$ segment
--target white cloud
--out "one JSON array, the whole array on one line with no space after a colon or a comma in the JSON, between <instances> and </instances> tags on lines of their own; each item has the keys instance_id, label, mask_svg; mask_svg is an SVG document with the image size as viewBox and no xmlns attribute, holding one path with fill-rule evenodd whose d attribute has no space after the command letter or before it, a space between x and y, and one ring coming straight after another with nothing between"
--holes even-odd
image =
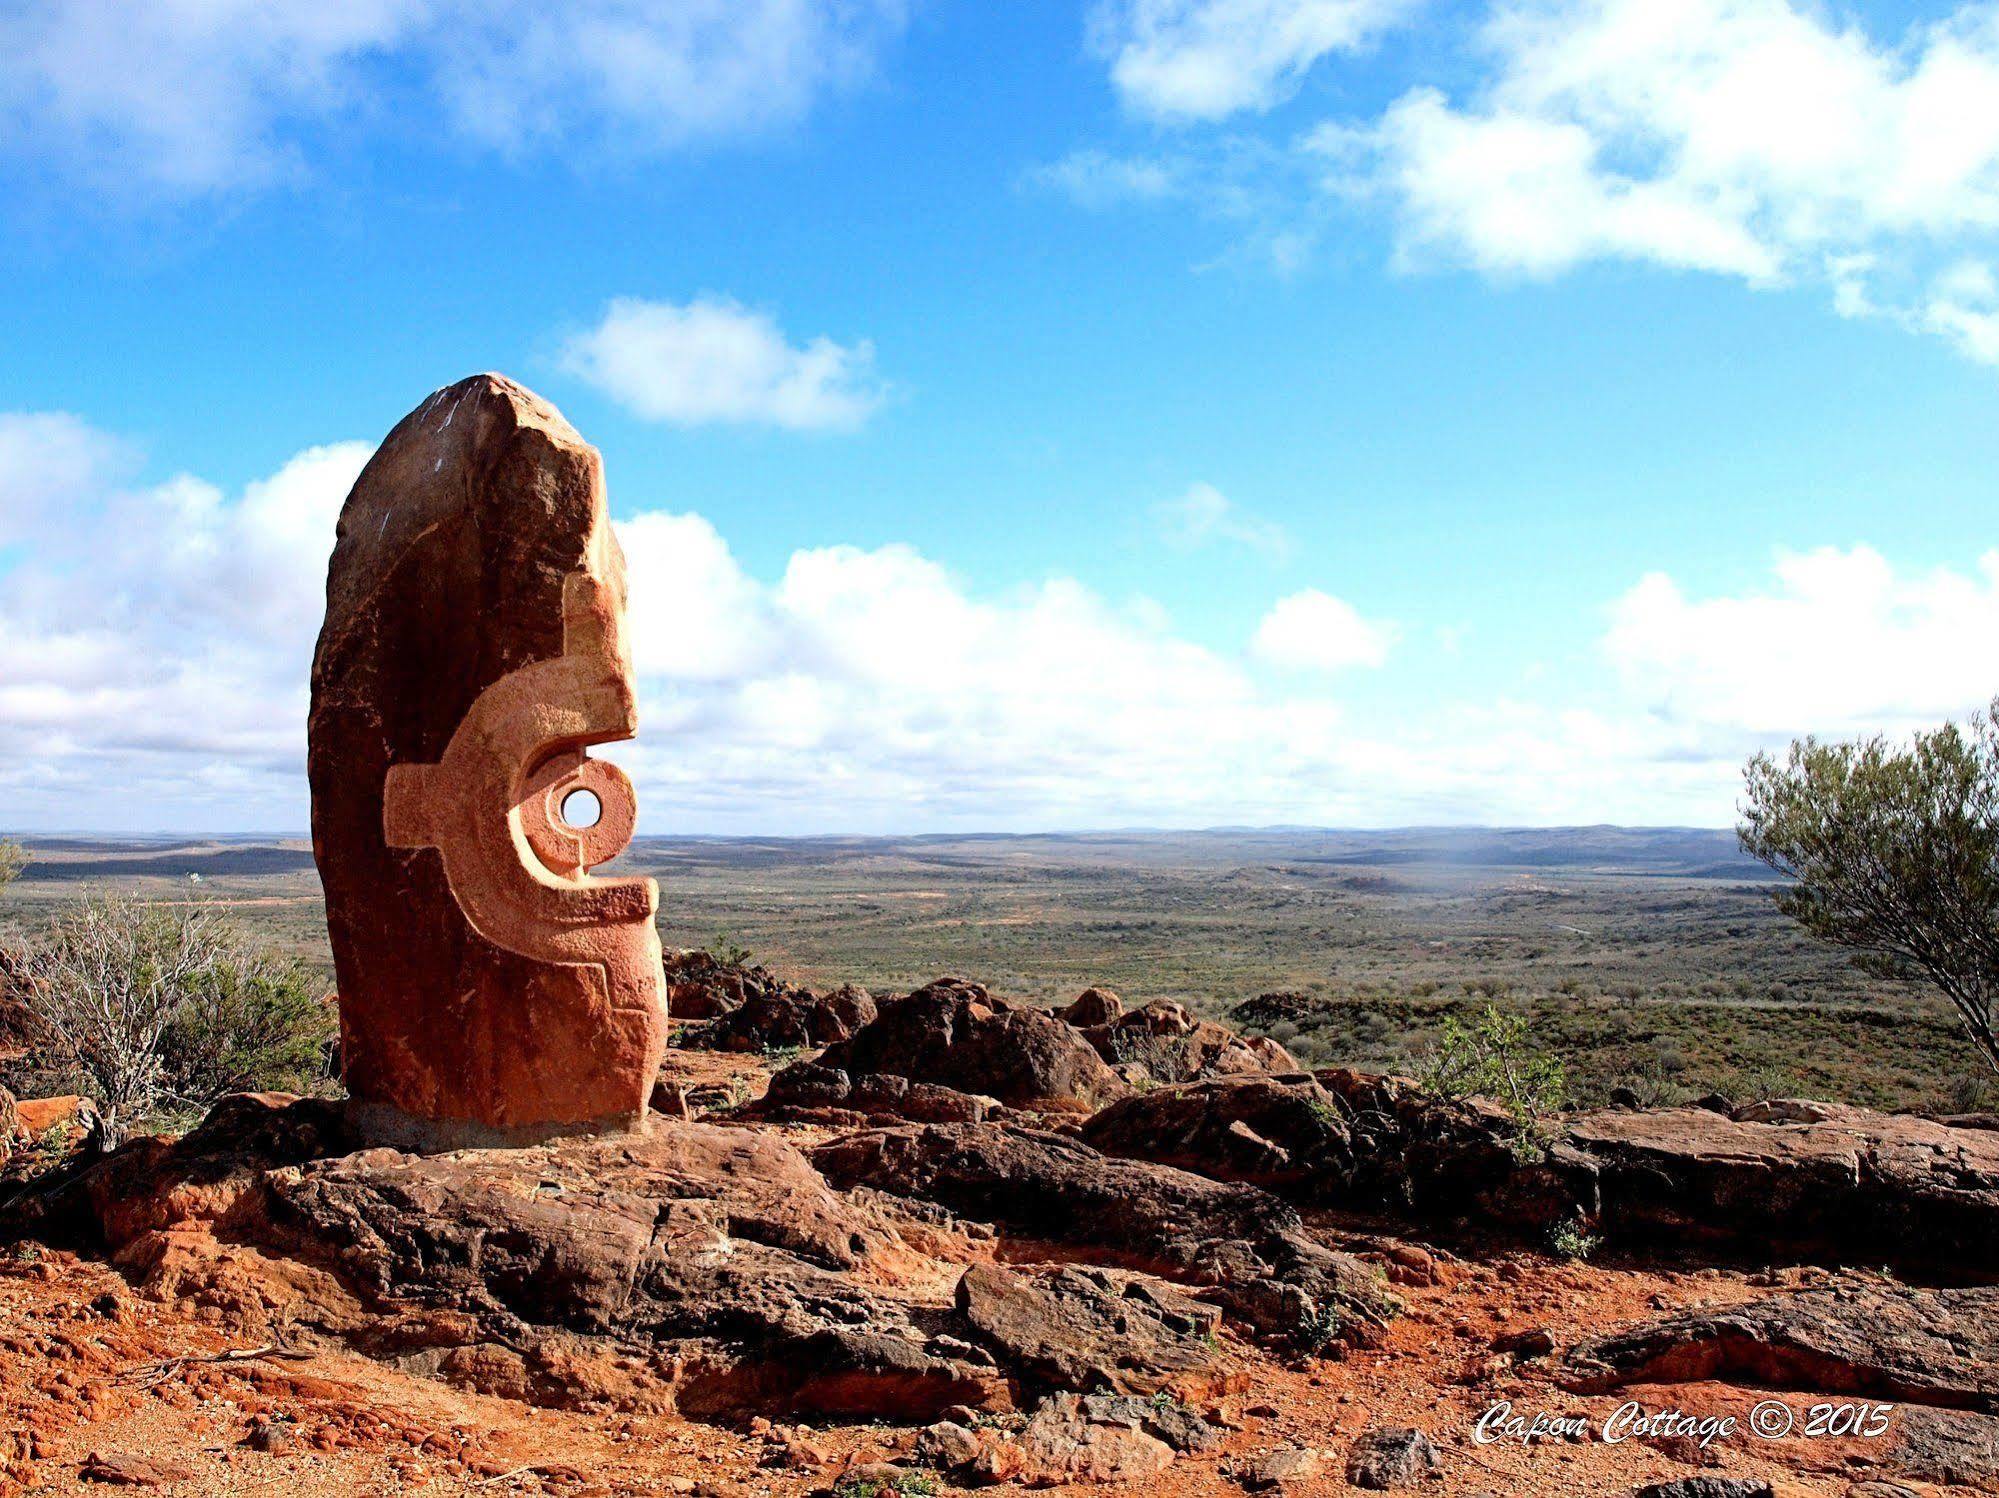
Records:
<instances>
[{"instance_id":1,"label":"white cloud","mask_svg":"<svg viewBox=\"0 0 1999 1498\"><path fill-rule=\"evenodd\" d=\"M1123 103L1136 113L1164 121L1210 121L1245 110L1267 110L1290 96L1313 63L1330 52L1357 50L1413 9L1417 0L1107 0L1093 12L1090 29L1092 48L1110 60L1111 77Z\"/></svg>"},{"instance_id":2,"label":"white cloud","mask_svg":"<svg viewBox=\"0 0 1999 1498\"><path fill-rule=\"evenodd\" d=\"M1593 261L1623 261L1738 278L1751 286L1822 285L1839 315L1881 317L1947 339L1968 358L1999 364L1999 298L1965 281L1964 264L1990 262L1999 225L1999 2L1971 0L1943 19L1912 19L1879 33L1809 0L1494 0L1463 54L1436 49L1452 71L1412 77L1378 114L1327 118L1282 139L1256 137L1239 124L1149 157L1079 151L1037 175L1090 207L1131 200L1179 200L1247 230L1252 247L1286 269L1319 238L1320 214L1380 208L1394 222L1396 263L1409 270L1461 266L1496 277L1551 277ZM1128 103L1161 117L1205 121L1286 98L1304 71L1351 42L1328 43L1333 12L1355 22L1359 39L1393 19L1392 8L1159 0L1103 10L1094 31Z\"/></svg>"},{"instance_id":3,"label":"white cloud","mask_svg":"<svg viewBox=\"0 0 1999 1498\"><path fill-rule=\"evenodd\" d=\"M163 822L239 826L237 801L273 809L262 825L299 826L294 786L302 772L307 667L324 604L325 570L340 502L372 449L362 442L309 448L235 498L187 474L147 488L121 488L104 468L70 492L59 516L44 513L13 568L0 573L0 806L35 805L44 825L148 827ZM23 453L0 445L0 489L18 479ZM113 439L79 424L70 435L92 450L120 449Z\"/></svg>"},{"instance_id":4,"label":"white cloud","mask_svg":"<svg viewBox=\"0 0 1999 1498\"><path fill-rule=\"evenodd\" d=\"M1367 620L1348 602L1317 589L1306 589L1279 599L1260 621L1251 646L1258 659L1287 670L1333 672L1358 667L1379 667L1385 663L1395 635L1393 626Z\"/></svg>"},{"instance_id":5,"label":"white cloud","mask_svg":"<svg viewBox=\"0 0 1999 1498\"><path fill-rule=\"evenodd\" d=\"M1218 541L1240 545L1279 561L1289 554L1291 544L1288 532L1279 524L1244 512L1211 484L1196 481L1183 495L1156 505L1154 513L1168 542L1183 548L1198 548Z\"/></svg>"},{"instance_id":6,"label":"white cloud","mask_svg":"<svg viewBox=\"0 0 1999 1498\"><path fill-rule=\"evenodd\" d=\"M1970 356L1999 363L1999 330L1989 300L1953 296L1937 257L1985 240L1999 224L1999 5L1972 3L1945 21L1911 23L1900 38L1884 42L1818 8L1782 0L1526 0L1498 8L1481 37L1491 65L1484 84L1459 103L1429 85L1409 89L1362 137L1373 153L1372 186L1395 203L1405 261L1462 263L1488 273L1550 275L1594 259L1624 259L1735 276L1757 285L1822 279L1842 315L1886 315L1946 335ZM1346 126L1334 137L1350 151L1354 132Z\"/></svg>"},{"instance_id":7,"label":"white cloud","mask_svg":"<svg viewBox=\"0 0 1999 1498\"><path fill-rule=\"evenodd\" d=\"M886 392L873 373L873 346L866 340L845 346L822 336L801 346L790 344L771 316L724 298L702 297L683 305L626 298L613 301L596 327L569 340L563 348L562 366L646 419L688 426L716 423L767 424L793 429L851 429L861 424L880 404Z\"/></svg>"},{"instance_id":8,"label":"white cloud","mask_svg":"<svg viewBox=\"0 0 1999 1498\"><path fill-rule=\"evenodd\" d=\"M622 153L648 153L785 123L802 115L819 95L863 75L879 43L901 25L904 0L574 0L559 7L509 0L181 0L144 4L113 0L44 0L0 12L0 126L38 159L58 156L70 171L97 188L200 194L261 184L297 173L324 131L391 125L400 115L503 152L581 144Z\"/></svg>"},{"instance_id":9,"label":"white cloud","mask_svg":"<svg viewBox=\"0 0 1999 1498\"><path fill-rule=\"evenodd\" d=\"M1163 158L1118 156L1095 148L1084 148L1026 173L1027 182L1055 191L1086 208L1099 209L1127 203L1156 202L1179 195L1185 189L1180 164Z\"/></svg>"},{"instance_id":10,"label":"white cloud","mask_svg":"<svg viewBox=\"0 0 1999 1498\"><path fill-rule=\"evenodd\" d=\"M1663 720L1701 732L1777 739L1812 731L1825 736L1898 730L1974 710L1999 692L1999 550L1985 553L1972 571L1899 572L1876 550L1862 547L1779 554L1768 590L1691 599L1671 577L1655 572L1617 601L1603 648L1635 695Z\"/></svg>"},{"instance_id":11,"label":"white cloud","mask_svg":"<svg viewBox=\"0 0 1999 1498\"><path fill-rule=\"evenodd\" d=\"M129 468L133 457L126 445L94 429L74 415L59 413L0 413L0 548L30 532L43 517L62 517L75 505L93 496Z\"/></svg>"}]
</instances>

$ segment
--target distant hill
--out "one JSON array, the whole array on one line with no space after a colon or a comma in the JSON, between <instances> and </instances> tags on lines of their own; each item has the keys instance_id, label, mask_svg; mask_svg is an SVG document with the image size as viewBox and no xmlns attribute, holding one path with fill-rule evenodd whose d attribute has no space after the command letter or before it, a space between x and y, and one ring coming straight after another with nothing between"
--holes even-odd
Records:
<instances>
[{"instance_id":1,"label":"distant hill","mask_svg":"<svg viewBox=\"0 0 1999 1498\"><path fill-rule=\"evenodd\" d=\"M1731 880L1771 879L1771 872L1739 850L1733 830L1603 825L1552 828L1422 827L1353 830L1300 827L1229 827L1189 831L1134 829L1048 833L945 833L889 836L835 835L801 837L648 835L636 839L625 862L636 866L703 864L738 867L905 857L942 865L1019 858L1031 864L1046 858L1206 864L1263 861L1405 869L1526 869ZM23 837L35 858L23 875L24 881L67 882L107 876L257 875L311 870L310 842L298 837L78 837Z\"/></svg>"}]
</instances>

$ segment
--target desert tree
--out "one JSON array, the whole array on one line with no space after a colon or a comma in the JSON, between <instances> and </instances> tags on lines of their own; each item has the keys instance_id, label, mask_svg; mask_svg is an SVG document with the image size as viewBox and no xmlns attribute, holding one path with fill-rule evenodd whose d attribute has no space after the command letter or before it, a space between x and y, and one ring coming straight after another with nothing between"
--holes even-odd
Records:
<instances>
[{"instance_id":1,"label":"desert tree","mask_svg":"<svg viewBox=\"0 0 1999 1498\"><path fill-rule=\"evenodd\" d=\"M84 897L56 914L25 960L25 1003L43 1046L84 1075L99 1104L106 1144L115 1144L137 1123L163 1109L203 1108L227 1091L310 1082L318 1067L330 1021L302 969L242 945L209 905L151 903L126 896Z\"/></svg>"},{"instance_id":2,"label":"desert tree","mask_svg":"<svg viewBox=\"0 0 1999 1498\"><path fill-rule=\"evenodd\" d=\"M1878 977L1931 984L1948 998L1985 1062L1999 1072L1994 1006L1999 987L1999 699L1963 726L1949 723L1899 744L1879 736L1855 742L1796 741L1781 760L1762 753L1748 763L1738 833L1744 849L1789 879L1773 893L1778 907L1818 938L1851 950L1859 966Z\"/></svg>"},{"instance_id":3,"label":"desert tree","mask_svg":"<svg viewBox=\"0 0 1999 1498\"><path fill-rule=\"evenodd\" d=\"M0 891L2 891L18 877L29 861L29 856L20 843L12 839L0 839Z\"/></svg>"}]
</instances>

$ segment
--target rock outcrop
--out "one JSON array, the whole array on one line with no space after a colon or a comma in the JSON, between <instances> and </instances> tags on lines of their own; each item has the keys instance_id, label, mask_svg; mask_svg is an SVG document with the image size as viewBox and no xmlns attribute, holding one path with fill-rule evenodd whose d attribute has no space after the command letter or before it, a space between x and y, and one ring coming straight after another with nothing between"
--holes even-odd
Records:
<instances>
[{"instance_id":1,"label":"rock outcrop","mask_svg":"<svg viewBox=\"0 0 1999 1498\"><path fill-rule=\"evenodd\" d=\"M1046 1240L1109 1251L1136 1267L1195 1286L1254 1334L1286 1345L1316 1349L1336 1340L1367 1343L1393 1308L1384 1284L1369 1268L1310 1239L1293 1207L1254 1187L1224 1183L1152 1163L1110 1159L1074 1139L1028 1129L990 1124L869 1130L823 1145L811 1157L828 1180L844 1188L860 1186L940 1204L959 1214Z\"/></svg>"},{"instance_id":2,"label":"rock outcrop","mask_svg":"<svg viewBox=\"0 0 1999 1498\"><path fill-rule=\"evenodd\" d=\"M1817 1103L1806 1113L1760 1103L1726 1116L1700 1109L1600 1112L1577 1116L1566 1129L1567 1142L1593 1164L1601 1231L1633 1242L1701 1240L1716 1245L1773 1246L1781 1252L1827 1252L1840 1260L1946 1266L1959 1275L1999 1276L1999 1133L1911 1116Z\"/></svg>"},{"instance_id":3,"label":"rock outcrop","mask_svg":"<svg viewBox=\"0 0 1999 1498\"><path fill-rule=\"evenodd\" d=\"M904 997L880 1001L878 1017L847 1040L827 1048L817 1064L855 1076L889 1074L992 1097L1010 1106L1048 1112L1087 1113L1129 1090L1074 1029L1047 1012L993 996L977 983L942 978Z\"/></svg>"},{"instance_id":4,"label":"rock outcrop","mask_svg":"<svg viewBox=\"0 0 1999 1498\"><path fill-rule=\"evenodd\" d=\"M1337 1194L1344 1183L1338 1163L1351 1158L1351 1138L1338 1102L1308 1074L1255 1074L1158 1088L1123 1099L1099 1111L1080 1130L1082 1140L1105 1154L1166 1164L1223 1180L1245 1182L1301 1195Z\"/></svg>"},{"instance_id":5,"label":"rock outcrop","mask_svg":"<svg viewBox=\"0 0 1999 1498\"><path fill-rule=\"evenodd\" d=\"M823 1047L847 1040L877 1017L878 1008L867 990L848 985L821 996L806 990L786 989L747 994L742 1001L710 1021L683 1029L673 1043L684 1048L739 1052L773 1052Z\"/></svg>"},{"instance_id":6,"label":"rock outcrop","mask_svg":"<svg viewBox=\"0 0 1999 1498\"><path fill-rule=\"evenodd\" d=\"M1564 1385L1588 1393L1634 1383L1682 1383L1719 1379L1822 1393L1848 1393L1936 1406L1999 1413L1999 1287L1933 1289L1883 1285L1812 1290L1722 1309L1698 1310L1583 1343L1570 1351L1562 1371Z\"/></svg>"},{"instance_id":7,"label":"rock outcrop","mask_svg":"<svg viewBox=\"0 0 1999 1498\"><path fill-rule=\"evenodd\" d=\"M794 986L759 964L725 961L705 950L695 949L667 953L663 959L663 972L671 1018L694 1021L715 1019L756 998L777 997L795 992Z\"/></svg>"},{"instance_id":8,"label":"rock outcrop","mask_svg":"<svg viewBox=\"0 0 1999 1498\"><path fill-rule=\"evenodd\" d=\"M982 1123L1001 1106L995 1100L890 1073L850 1076L847 1072L803 1061L774 1074L763 1099L737 1112L739 1118L857 1128L876 1120L943 1123Z\"/></svg>"},{"instance_id":9,"label":"rock outcrop","mask_svg":"<svg viewBox=\"0 0 1999 1498\"><path fill-rule=\"evenodd\" d=\"M1274 1040L1246 1037L1225 1026L1196 1018L1175 1001L1160 999L1132 1012L1109 1012L1101 1021L1084 1026L1080 1031L1102 1058L1128 1080L1174 1083L1238 1074L1299 1071L1299 1064ZM1109 1010L1109 1005L1084 1007L1084 1014Z\"/></svg>"},{"instance_id":10,"label":"rock outcrop","mask_svg":"<svg viewBox=\"0 0 1999 1498\"><path fill-rule=\"evenodd\" d=\"M100 1245L141 1288L161 1300L196 1302L251 1336L286 1341L326 1337L412 1370L537 1404L667 1410L701 1418L749 1412L928 1421L955 1407L1008 1410L1061 1391L1172 1400L1219 1397L1241 1377L1213 1334L1221 1303L1262 1312L1291 1296L1302 1313L1329 1315L1374 1282L1317 1246L1257 1236L1256 1200L1215 1201L1242 1191L1184 1177L1179 1203L1155 1202L1150 1240L1168 1276L1078 1266L1013 1270L977 1261L983 1229L956 1226L931 1198L836 1192L807 1158L770 1130L659 1119L644 1135L575 1138L529 1147L421 1155L361 1147L337 1103L248 1094L227 1100L183 1140L148 1137L44 1179L0 1213L5 1233ZM972 1261L945 1306L922 1287L936 1267L909 1235ZM1159 1170L1102 1160L1117 1175ZM1203 1287L1198 1297L1168 1281L1184 1279Z\"/></svg>"},{"instance_id":11,"label":"rock outcrop","mask_svg":"<svg viewBox=\"0 0 1999 1498\"><path fill-rule=\"evenodd\" d=\"M625 567L608 519L599 457L550 405L498 375L478 375L436 392L387 435L344 504L329 572L326 617L314 658L308 740L314 839L340 996L343 1074L359 1122L378 1138L428 1147L527 1140L641 1123L666 1032L654 884L645 878L591 878L630 838L636 812L629 779L583 750L636 732L636 691L624 629ZM598 816L576 809L594 796Z\"/></svg>"}]
</instances>

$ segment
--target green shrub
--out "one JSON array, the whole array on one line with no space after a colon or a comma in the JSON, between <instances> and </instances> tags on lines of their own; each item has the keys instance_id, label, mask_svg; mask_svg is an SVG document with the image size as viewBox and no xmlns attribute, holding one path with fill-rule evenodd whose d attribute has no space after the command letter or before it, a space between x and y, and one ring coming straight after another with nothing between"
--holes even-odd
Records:
<instances>
[{"instance_id":1,"label":"green shrub","mask_svg":"<svg viewBox=\"0 0 1999 1498\"><path fill-rule=\"evenodd\" d=\"M748 967L752 964L753 952L730 934L726 932L719 932L710 941L709 952L716 962L727 967Z\"/></svg>"},{"instance_id":2,"label":"green shrub","mask_svg":"<svg viewBox=\"0 0 1999 1498\"><path fill-rule=\"evenodd\" d=\"M240 952L202 972L161 1036L162 1064L169 1094L185 1105L204 1109L228 1093L248 1091L307 1092L326 1076L328 1051L336 1025L310 974L296 963Z\"/></svg>"},{"instance_id":3,"label":"green shrub","mask_svg":"<svg viewBox=\"0 0 1999 1498\"><path fill-rule=\"evenodd\" d=\"M18 842L10 839L0 839L0 890L4 890L23 871L30 857Z\"/></svg>"},{"instance_id":4,"label":"green shrub","mask_svg":"<svg viewBox=\"0 0 1999 1498\"><path fill-rule=\"evenodd\" d=\"M1586 1223L1579 1217L1571 1217L1553 1225L1548 1234L1549 1247L1557 1257L1574 1262L1587 1261L1601 1244L1601 1238L1588 1232Z\"/></svg>"},{"instance_id":5,"label":"green shrub","mask_svg":"<svg viewBox=\"0 0 1999 1498\"><path fill-rule=\"evenodd\" d=\"M1419 1080L1430 1090L1449 1097L1480 1096L1490 1098L1505 1108L1515 1125L1514 1149L1524 1157L1543 1152L1548 1142L1544 1116L1561 1111L1567 1101L1566 1075L1561 1061L1532 1047L1530 1020L1524 1015L1506 1015L1490 1002L1468 1024L1453 1013L1445 1017L1441 1037Z\"/></svg>"}]
</instances>

